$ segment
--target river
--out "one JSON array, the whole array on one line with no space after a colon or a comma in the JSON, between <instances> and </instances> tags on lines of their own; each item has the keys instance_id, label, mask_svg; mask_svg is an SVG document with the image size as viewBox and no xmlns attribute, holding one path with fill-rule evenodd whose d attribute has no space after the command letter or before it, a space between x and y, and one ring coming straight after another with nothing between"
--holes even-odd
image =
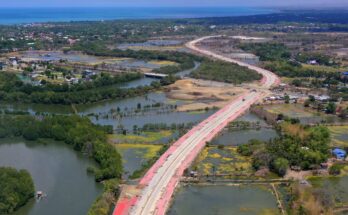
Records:
<instances>
[{"instance_id":1,"label":"river","mask_svg":"<svg viewBox=\"0 0 348 215\"><path fill-rule=\"evenodd\" d=\"M33 178L36 190L41 190L48 196L37 203L34 199L13 214L14 215L85 215L92 204L102 192L102 185L95 182L93 175L88 175L85 169L89 166L95 166L94 162L81 154L76 152L64 143L49 141L45 144L34 142L26 142L20 139L4 139L0 141L0 166L8 166L20 169L25 169L29 171Z\"/></svg>"}]
</instances>

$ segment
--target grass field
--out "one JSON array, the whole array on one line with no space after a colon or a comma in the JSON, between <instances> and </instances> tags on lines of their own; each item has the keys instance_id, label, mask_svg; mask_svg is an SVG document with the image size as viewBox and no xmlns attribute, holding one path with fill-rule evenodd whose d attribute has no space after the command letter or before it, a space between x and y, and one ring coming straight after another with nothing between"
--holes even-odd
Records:
<instances>
[{"instance_id":1,"label":"grass field","mask_svg":"<svg viewBox=\"0 0 348 215\"><path fill-rule=\"evenodd\" d=\"M337 68L328 66L316 65L302 64L302 67L306 69L309 69L314 71L323 72L343 72L347 70L344 68Z\"/></svg>"},{"instance_id":2,"label":"grass field","mask_svg":"<svg viewBox=\"0 0 348 215\"><path fill-rule=\"evenodd\" d=\"M317 114L307 109L300 104L277 104L273 105L265 106L265 108L268 112L276 114L284 114L290 117L300 118L303 117L311 117L316 115Z\"/></svg>"}]
</instances>

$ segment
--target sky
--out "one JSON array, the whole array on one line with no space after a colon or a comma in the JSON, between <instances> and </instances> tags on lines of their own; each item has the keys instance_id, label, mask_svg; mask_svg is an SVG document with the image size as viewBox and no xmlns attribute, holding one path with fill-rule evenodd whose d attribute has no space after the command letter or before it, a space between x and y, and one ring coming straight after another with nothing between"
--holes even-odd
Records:
<instances>
[{"instance_id":1,"label":"sky","mask_svg":"<svg viewBox=\"0 0 348 215\"><path fill-rule=\"evenodd\" d=\"M9 0L11 1L2 0L0 7L4 8L9 7L152 7L156 6L169 7L182 7L203 6L208 7L215 6L213 7L230 6L241 6L264 7L311 7L315 8L322 7L340 7L344 6L348 7L348 0L72 0Z\"/></svg>"}]
</instances>

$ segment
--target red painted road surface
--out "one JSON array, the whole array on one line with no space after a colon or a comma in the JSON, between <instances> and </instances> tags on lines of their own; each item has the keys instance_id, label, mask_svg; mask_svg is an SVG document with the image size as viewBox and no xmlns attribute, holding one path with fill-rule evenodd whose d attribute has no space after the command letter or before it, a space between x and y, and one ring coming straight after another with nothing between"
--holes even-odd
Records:
<instances>
[{"instance_id":1,"label":"red painted road surface","mask_svg":"<svg viewBox=\"0 0 348 215\"><path fill-rule=\"evenodd\" d=\"M139 187L143 188L142 194L138 197L129 199L120 199L115 208L113 215L125 215L129 214L133 215L148 215L152 214L159 215L164 215L168 207L173 194L185 169L188 168L203 148L204 148L207 141L211 141L226 125L244 113L251 105L264 97L266 93L260 92L249 92L240 96L230 103L193 128L172 145L158 160L148 171L139 183ZM204 129L213 121L222 118L222 116L229 116L217 125L208 133L204 133L202 137L191 150L182 160L180 164L175 170L168 182L160 176L154 177L163 172L163 177L167 176L169 170L164 170L160 171L160 168L164 167L172 155L176 153L177 155L177 150L182 149L188 138ZM263 75L263 77L260 83L264 88L268 88L274 85L278 85L280 82L279 78L269 71L237 61L215 54L206 50L202 50L196 47L195 44L209 37L205 37L194 41L188 44L187 46L197 52L223 60L228 62L237 63L243 66L247 66ZM165 188L165 189L158 194L158 189L162 189ZM231 113L236 107L238 109ZM166 166L174 165L174 164L169 164ZM245 98L249 98L244 102ZM166 185L163 187L163 182ZM158 188L156 187L158 182Z\"/></svg>"}]
</instances>

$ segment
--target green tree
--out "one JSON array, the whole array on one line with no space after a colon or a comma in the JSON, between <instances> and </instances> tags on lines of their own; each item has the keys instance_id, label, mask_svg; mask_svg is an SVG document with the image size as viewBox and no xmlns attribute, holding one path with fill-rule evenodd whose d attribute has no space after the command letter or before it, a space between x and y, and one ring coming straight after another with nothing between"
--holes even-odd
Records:
<instances>
[{"instance_id":1,"label":"green tree","mask_svg":"<svg viewBox=\"0 0 348 215\"><path fill-rule=\"evenodd\" d=\"M284 176L286 173L289 166L289 161L287 159L283 158L276 158L278 159L274 160L272 166L275 172L280 176Z\"/></svg>"},{"instance_id":2,"label":"green tree","mask_svg":"<svg viewBox=\"0 0 348 215\"><path fill-rule=\"evenodd\" d=\"M329 114L335 114L336 112L336 104L334 102L330 102L326 107L326 113Z\"/></svg>"},{"instance_id":3,"label":"green tree","mask_svg":"<svg viewBox=\"0 0 348 215\"><path fill-rule=\"evenodd\" d=\"M23 133L23 137L27 140L33 141L38 139L39 137L39 132L38 128L34 125L35 126L30 126L24 129Z\"/></svg>"},{"instance_id":4,"label":"green tree","mask_svg":"<svg viewBox=\"0 0 348 215\"><path fill-rule=\"evenodd\" d=\"M33 181L29 173L25 170L21 170L17 171L16 169L5 167L0 167L0 214L6 214L13 213L17 209L22 206L26 204L34 195L35 190Z\"/></svg>"},{"instance_id":5,"label":"green tree","mask_svg":"<svg viewBox=\"0 0 348 215\"><path fill-rule=\"evenodd\" d=\"M342 167L343 169L342 165L337 164L333 164L329 169L329 174L332 175L339 175L341 172Z\"/></svg>"}]
</instances>

